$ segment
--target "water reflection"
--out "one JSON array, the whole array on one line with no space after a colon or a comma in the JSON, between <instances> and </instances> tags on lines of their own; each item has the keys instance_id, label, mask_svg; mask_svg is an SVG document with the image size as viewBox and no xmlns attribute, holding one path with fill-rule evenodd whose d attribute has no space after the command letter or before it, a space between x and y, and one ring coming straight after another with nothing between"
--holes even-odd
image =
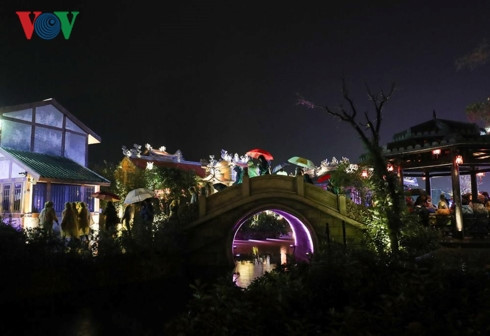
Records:
<instances>
[{"instance_id":1,"label":"water reflection","mask_svg":"<svg viewBox=\"0 0 490 336\"><path fill-rule=\"evenodd\" d=\"M233 280L237 286L244 288L248 287L252 281L268 272L272 271L276 266L287 262L287 256L294 254L294 245L290 244L294 241L290 239L268 239L263 241L255 240L235 240L233 245L235 260L235 266Z\"/></svg>"},{"instance_id":2,"label":"water reflection","mask_svg":"<svg viewBox=\"0 0 490 336\"><path fill-rule=\"evenodd\" d=\"M248 287L253 280L263 275L267 272L271 271L277 266L270 263L270 258L266 258L266 260L258 261L242 260L244 261L237 261L234 272L234 280L237 286L244 288Z\"/></svg>"}]
</instances>

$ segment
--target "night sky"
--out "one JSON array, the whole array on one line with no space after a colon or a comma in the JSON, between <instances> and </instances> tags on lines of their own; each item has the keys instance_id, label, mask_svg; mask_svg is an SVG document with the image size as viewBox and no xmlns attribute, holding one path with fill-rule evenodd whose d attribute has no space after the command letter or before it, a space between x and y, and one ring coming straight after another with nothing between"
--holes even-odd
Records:
<instances>
[{"instance_id":1,"label":"night sky","mask_svg":"<svg viewBox=\"0 0 490 336\"><path fill-rule=\"evenodd\" d=\"M123 1L116 5L94 1L42 2L14 1L0 4L0 107L54 98L102 138L102 143L90 146L89 159L92 164L105 160L116 162L122 158L122 146L151 144L155 149L164 145L171 154L180 148L186 160L196 161L220 154L222 149L241 155L256 146L270 151L275 157L273 165L294 156L304 156L319 165L322 160L345 157L355 162L363 151L360 141L349 126L318 110L310 110L296 103L299 94L317 103L334 107L342 102L341 85L344 77L361 114L370 109L366 94L366 84L374 91L396 84L397 90L385 109L382 135L384 144L397 132L430 119L434 109L439 118L467 121L464 110L469 103L486 99L490 82L490 64L485 64L490 50L485 44L490 32L490 1L454 2L400 1L306 1L299 2L269 1L176 1L172 4L143 1ZM46 41L35 34L27 41L15 11L38 10L49 13L57 10L80 11L68 41L61 36ZM457 60L479 49L478 62L460 69L456 66Z\"/></svg>"}]
</instances>

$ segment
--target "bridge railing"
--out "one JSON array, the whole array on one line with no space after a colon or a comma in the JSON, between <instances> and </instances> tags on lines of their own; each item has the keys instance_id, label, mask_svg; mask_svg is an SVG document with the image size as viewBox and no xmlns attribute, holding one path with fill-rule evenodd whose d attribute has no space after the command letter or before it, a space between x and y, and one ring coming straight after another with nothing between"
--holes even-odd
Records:
<instances>
[{"instance_id":1,"label":"bridge railing","mask_svg":"<svg viewBox=\"0 0 490 336\"><path fill-rule=\"evenodd\" d=\"M329 207L335 209L344 215L346 211L345 197L339 197L333 193L327 192L319 187L311 184L305 183L301 176L295 177L276 175L266 175L252 178L245 177L242 183L238 185L229 187L219 192L208 197L199 199L199 213L200 217L213 212L220 210L224 204L231 204L244 198L264 194L270 194L275 193L296 195Z\"/></svg>"}]
</instances>

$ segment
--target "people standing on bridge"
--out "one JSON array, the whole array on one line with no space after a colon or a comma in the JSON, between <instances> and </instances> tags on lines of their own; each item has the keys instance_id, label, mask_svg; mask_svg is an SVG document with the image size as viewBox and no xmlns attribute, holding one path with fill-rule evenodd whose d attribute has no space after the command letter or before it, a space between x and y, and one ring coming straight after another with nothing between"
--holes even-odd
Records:
<instances>
[{"instance_id":1,"label":"people standing on bridge","mask_svg":"<svg viewBox=\"0 0 490 336\"><path fill-rule=\"evenodd\" d=\"M282 168L280 168L276 173L276 175L279 175L288 176L288 173Z\"/></svg>"},{"instance_id":2,"label":"people standing on bridge","mask_svg":"<svg viewBox=\"0 0 490 336\"><path fill-rule=\"evenodd\" d=\"M314 184L312 178L311 180L311 176L307 173L306 172L303 174L304 180L306 183Z\"/></svg>"},{"instance_id":3,"label":"people standing on bridge","mask_svg":"<svg viewBox=\"0 0 490 336\"><path fill-rule=\"evenodd\" d=\"M296 173L297 176L303 176L303 180L307 183L314 184L309 174L304 172L305 171L301 168L297 168Z\"/></svg>"},{"instance_id":4,"label":"people standing on bridge","mask_svg":"<svg viewBox=\"0 0 490 336\"><path fill-rule=\"evenodd\" d=\"M259 171L259 175L263 175L270 174L270 167L269 163L264 156L265 155L260 155L258 158L259 163L258 166Z\"/></svg>"},{"instance_id":5,"label":"people standing on bridge","mask_svg":"<svg viewBox=\"0 0 490 336\"><path fill-rule=\"evenodd\" d=\"M193 204L197 203L198 195L197 191L195 186L192 186L188 188L188 190L190 194L190 199L189 203L192 204Z\"/></svg>"},{"instance_id":6,"label":"people standing on bridge","mask_svg":"<svg viewBox=\"0 0 490 336\"><path fill-rule=\"evenodd\" d=\"M253 161L251 160L249 160L247 164L248 166L248 175L250 178L258 176L257 167Z\"/></svg>"},{"instance_id":7,"label":"people standing on bridge","mask_svg":"<svg viewBox=\"0 0 490 336\"><path fill-rule=\"evenodd\" d=\"M243 181L243 176L244 172L243 168L238 165L234 165L236 166L232 169L234 170L236 174L235 175L235 180L233 184L233 185L237 185L242 183Z\"/></svg>"}]
</instances>

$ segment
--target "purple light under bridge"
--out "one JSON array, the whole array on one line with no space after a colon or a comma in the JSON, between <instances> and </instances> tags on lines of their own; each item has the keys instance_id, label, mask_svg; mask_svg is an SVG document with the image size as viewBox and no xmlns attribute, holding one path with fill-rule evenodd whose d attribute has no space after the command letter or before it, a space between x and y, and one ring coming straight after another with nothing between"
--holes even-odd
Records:
<instances>
[{"instance_id":1,"label":"purple light under bridge","mask_svg":"<svg viewBox=\"0 0 490 336\"><path fill-rule=\"evenodd\" d=\"M294 244L295 245L294 254L297 261L309 261L309 254L314 252L313 242L310 233L305 225L298 218L291 214L287 212L282 210L272 209L266 209L272 211L283 217L289 224L293 232ZM234 227L234 231L236 235L236 233L245 221L247 219L251 216L246 216L237 222Z\"/></svg>"}]
</instances>

